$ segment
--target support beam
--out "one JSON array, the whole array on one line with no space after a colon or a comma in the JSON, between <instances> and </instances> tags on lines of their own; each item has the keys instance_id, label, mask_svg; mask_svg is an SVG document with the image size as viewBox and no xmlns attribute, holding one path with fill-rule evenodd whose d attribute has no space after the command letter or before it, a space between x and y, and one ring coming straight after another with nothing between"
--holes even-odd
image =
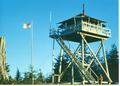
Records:
<instances>
[{"instance_id":1,"label":"support beam","mask_svg":"<svg viewBox=\"0 0 120 86\"><path fill-rule=\"evenodd\" d=\"M74 29L76 26L76 18L74 16Z\"/></svg>"},{"instance_id":2,"label":"support beam","mask_svg":"<svg viewBox=\"0 0 120 86\"><path fill-rule=\"evenodd\" d=\"M92 50L91 48L85 39L82 33L81 32L81 36L84 41L90 50L93 55L93 56L96 60L105 74L109 80L110 84L112 81L110 77L109 77L101 63L99 61L95 54Z\"/></svg>"},{"instance_id":3,"label":"support beam","mask_svg":"<svg viewBox=\"0 0 120 86\"><path fill-rule=\"evenodd\" d=\"M84 48L85 50L84 41L83 39L81 44L82 56L82 65L84 69L84 62L85 64L84 59L85 59L84 54L85 51ZM85 84L85 77L81 77L83 78L83 84Z\"/></svg>"},{"instance_id":4,"label":"support beam","mask_svg":"<svg viewBox=\"0 0 120 86\"><path fill-rule=\"evenodd\" d=\"M110 78L108 66L106 55L105 48L104 47L104 43L103 45L104 41L105 40L101 40L102 49L103 51L103 55L105 63L107 73L109 77Z\"/></svg>"},{"instance_id":5,"label":"support beam","mask_svg":"<svg viewBox=\"0 0 120 86\"><path fill-rule=\"evenodd\" d=\"M63 49L61 47L60 52L60 59L59 72L58 82L59 84L61 80L60 76L61 78L60 74L61 76L62 68L62 61L63 53Z\"/></svg>"},{"instance_id":6,"label":"support beam","mask_svg":"<svg viewBox=\"0 0 120 86\"><path fill-rule=\"evenodd\" d=\"M74 64L72 60L72 70L71 68L72 75L71 73L72 79L72 84L74 84Z\"/></svg>"},{"instance_id":7,"label":"support beam","mask_svg":"<svg viewBox=\"0 0 120 86\"><path fill-rule=\"evenodd\" d=\"M97 39L101 39L101 38L105 40L105 38L100 36L88 34L83 32L78 32L76 33L81 35L82 34L85 36L92 37Z\"/></svg>"},{"instance_id":8,"label":"support beam","mask_svg":"<svg viewBox=\"0 0 120 86\"><path fill-rule=\"evenodd\" d=\"M74 75L73 77L74 73L74 67L73 66L74 62L72 60L61 74L60 77L61 80L64 74L71 65L72 65L72 84L74 84ZM76 49L74 53L75 55L81 46L81 44L79 44Z\"/></svg>"},{"instance_id":9,"label":"support beam","mask_svg":"<svg viewBox=\"0 0 120 86\"><path fill-rule=\"evenodd\" d=\"M93 58L90 63L86 69L86 71L89 69L93 62L94 62L95 58ZM100 51L101 47L102 47L101 44L100 44L95 55L97 56Z\"/></svg>"},{"instance_id":10,"label":"support beam","mask_svg":"<svg viewBox=\"0 0 120 86\"><path fill-rule=\"evenodd\" d=\"M97 82L99 78L95 72L90 68L91 72L96 76L97 80Z\"/></svg>"},{"instance_id":11,"label":"support beam","mask_svg":"<svg viewBox=\"0 0 120 86\"><path fill-rule=\"evenodd\" d=\"M61 80L64 74L71 65L72 63L71 61L66 68L61 74L61 76L60 74L61 78L60 76Z\"/></svg>"},{"instance_id":12,"label":"support beam","mask_svg":"<svg viewBox=\"0 0 120 86\"><path fill-rule=\"evenodd\" d=\"M74 53L75 54L76 54L81 46L81 42L76 49Z\"/></svg>"},{"instance_id":13,"label":"support beam","mask_svg":"<svg viewBox=\"0 0 120 86\"><path fill-rule=\"evenodd\" d=\"M82 58L82 65L84 68L84 40L82 40L81 46Z\"/></svg>"},{"instance_id":14,"label":"support beam","mask_svg":"<svg viewBox=\"0 0 120 86\"><path fill-rule=\"evenodd\" d=\"M92 84L96 84L95 81L94 77L91 75L89 71L85 71L85 68L83 68L82 64L71 51L70 49L69 51L69 49L65 44L62 38L60 37L57 39L56 40L60 46L64 49L65 53L68 54L69 57L73 60L75 64L78 68L79 70L82 74L81 76L87 78L85 79L89 82L88 83Z\"/></svg>"}]
</instances>

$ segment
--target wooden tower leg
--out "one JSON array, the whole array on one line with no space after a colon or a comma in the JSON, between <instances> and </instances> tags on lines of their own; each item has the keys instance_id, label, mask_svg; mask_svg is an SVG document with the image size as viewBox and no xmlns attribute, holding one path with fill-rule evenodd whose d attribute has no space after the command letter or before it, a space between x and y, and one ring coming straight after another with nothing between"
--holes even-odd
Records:
<instances>
[{"instance_id":1,"label":"wooden tower leg","mask_svg":"<svg viewBox=\"0 0 120 86\"><path fill-rule=\"evenodd\" d=\"M101 68L102 70L105 74L108 79L109 82L113 82L112 81L108 74L100 62L96 55L93 51L92 49L84 37L82 33L81 36L85 43L88 47L93 56L94 57ZM107 61L106 60L106 62L107 62ZM107 63L106 64L107 66Z\"/></svg>"},{"instance_id":2,"label":"wooden tower leg","mask_svg":"<svg viewBox=\"0 0 120 86\"><path fill-rule=\"evenodd\" d=\"M110 78L108 66L106 55L106 52L104 46L104 40L102 38L101 42L103 54L104 62L105 62L106 72L109 78ZM113 82L109 81L109 85L110 84Z\"/></svg>"},{"instance_id":3,"label":"wooden tower leg","mask_svg":"<svg viewBox=\"0 0 120 86\"><path fill-rule=\"evenodd\" d=\"M71 73L72 79L72 84L74 84L74 64L72 60L72 66L71 71L72 75Z\"/></svg>"},{"instance_id":4,"label":"wooden tower leg","mask_svg":"<svg viewBox=\"0 0 120 86\"><path fill-rule=\"evenodd\" d=\"M82 53L82 65L84 69L84 58L85 60L84 54L84 50L85 52L84 47L84 40L82 39L81 47ZM83 78L83 82L81 83L85 84L85 77L81 77Z\"/></svg>"},{"instance_id":5,"label":"wooden tower leg","mask_svg":"<svg viewBox=\"0 0 120 86\"><path fill-rule=\"evenodd\" d=\"M60 52L60 61L59 70L58 83L60 83L61 79L62 66L62 61L63 53L63 49L61 47Z\"/></svg>"}]
</instances>

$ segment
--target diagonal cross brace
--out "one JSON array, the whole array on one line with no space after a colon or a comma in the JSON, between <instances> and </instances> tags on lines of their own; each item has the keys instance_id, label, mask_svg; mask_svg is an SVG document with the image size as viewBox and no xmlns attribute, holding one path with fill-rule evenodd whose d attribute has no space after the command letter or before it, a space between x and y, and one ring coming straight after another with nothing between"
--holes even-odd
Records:
<instances>
[{"instance_id":1,"label":"diagonal cross brace","mask_svg":"<svg viewBox=\"0 0 120 86\"><path fill-rule=\"evenodd\" d=\"M110 84L112 82L111 78L110 78L105 70L102 65L99 61L95 54L92 50L91 48L85 39L82 33L80 33L81 36L84 41L93 55L93 56L96 60L102 69L105 74L109 80Z\"/></svg>"},{"instance_id":2,"label":"diagonal cross brace","mask_svg":"<svg viewBox=\"0 0 120 86\"><path fill-rule=\"evenodd\" d=\"M76 57L69 49L64 43L61 37L57 38L59 39L56 39L58 43L63 49L66 53L67 54L68 54L70 58L71 58L78 68L79 70L83 75L82 77L85 77L87 81L91 84L96 84L95 81L94 77L90 74L90 72L84 70L86 69L82 67L82 63L78 61Z\"/></svg>"},{"instance_id":3,"label":"diagonal cross brace","mask_svg":"<svg viewBox=\"0 0 120 86\"><path fill-rule=\"evenodd\" d=\"M93 58L90 63L86 69L86 71L89 69L93 62L94 62L95 58ZM101 44L100 44L97 51L95 55L97 56L101 48Z\"/></svg>"},{"instance_id":4,"label":"diagonal cross brace","mask_svg":"<svg viewBox=\"0 0 120 86\"><path fill-rule=\"evenodd\" d=\"M73 61L71 61L65 69L61 74L61 76L60 74L61 80L64 74L71 65L72 65ZM76 53L79 49L80 48L80 44L79 44L74 53L75 55Z\"/></svg>"}]
</instances>

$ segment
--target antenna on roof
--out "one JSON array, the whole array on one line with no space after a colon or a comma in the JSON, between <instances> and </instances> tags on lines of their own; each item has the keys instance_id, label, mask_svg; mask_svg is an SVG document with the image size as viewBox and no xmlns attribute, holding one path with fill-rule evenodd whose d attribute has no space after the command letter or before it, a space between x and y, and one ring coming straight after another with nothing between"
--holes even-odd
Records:
<instances>
[{"instance_id":1,"label":"antenna on roof","mask_svg":"<svg viewBox=\"0 0 120 86\"><path fill-rule=\"evenodd\" d=\"M52 18L52 11L50 11L50 17L49 15L50 19L50 28L51 30L51 26Z\"/></svg>"},{"instance_id":2,"label":"antenna on roof","mask_svg":"<svg viewBox=\"0 0 120 86\"><path fill-rule=\"evenodd\" d=\"M83 4L83 15L85 15L85 4Z\"/></svg>"}]
</instances>

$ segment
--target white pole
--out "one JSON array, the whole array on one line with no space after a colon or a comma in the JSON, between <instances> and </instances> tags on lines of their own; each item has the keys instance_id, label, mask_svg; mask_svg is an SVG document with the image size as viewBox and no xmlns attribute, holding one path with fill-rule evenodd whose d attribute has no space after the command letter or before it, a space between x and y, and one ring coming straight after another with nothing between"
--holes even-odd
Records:
<instances>
[{"instance_id":1,"label":"white pole","mask_svg":"<svg viewBox=\"0 0 120 86\"><path fill-rule=\"evenodd\" d=\"M54 85L54 52L55 40L53 38L53 42L52 55L52 82ZM53 28L51 26L52 22L51 24L52 20L52 11L50 11L50 17L49 15L50 19L50 23L49 21L50 25L50 30Z\"/></svg>"},{"instance_id":2,"label":"white pole","mask_svg":"<svg viewBox=\"0 0 120 86\"><path fill-rule=\"evenodd\" d=\"M32 76L32 84L34 84L34 80L33 71L33 20L31 23L31 64L32 70L31 68Z\"/></svg>"}]
</instances>

